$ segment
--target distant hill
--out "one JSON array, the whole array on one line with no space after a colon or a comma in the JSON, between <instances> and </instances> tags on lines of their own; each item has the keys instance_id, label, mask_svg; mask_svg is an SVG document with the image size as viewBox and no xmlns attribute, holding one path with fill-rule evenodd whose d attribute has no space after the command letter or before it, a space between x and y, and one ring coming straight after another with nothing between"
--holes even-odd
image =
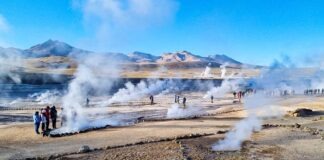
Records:
<instances>
[{"instance_id":1,"label":"distant hill","mask_svg":"<svg viewBox=\"0 0 324 160\"><path fill-rule=\"evenodd\" d=\"M86 51L81 49L75 48L66 43L55 40L51 40L51 39L43 43L35 45L28 49L24 50L25 54L30 57L39 57L58 56L62 56L64 57L69 56L73 56L73 54L80 54L89 53L89 51Z\"/></svg>"},{"instance_id":2,"label":"distant hill","mask_svg":"<svg viewBox=\"0 0 324 160\"><path fill-rule=\"evenodd\" d=\"M182 62L201 62L206 61L206 58L196 55L193 54L187 51L183 51L179 52L171 53L166 53L161 56L156 62L159 63L165 63Z\"/></svg>"},{"instance_id":3,"label":"distant hill","mask_svg":"<svg viewBox=\"0 0 324 160\"><path fill-rule=\"evenodd\" d=\"M149 53L145 53L136 51L126 55L125 53L105 52L99 54L104 54L112 59L113 59L122 63L147 64L165 64L169 63L173 65L176 63L189 63L185 66L191 65L196 66L201 66L202 64L206 64L211 63L216 66L220 65L225 64L232 67L238 67L246 65L227 56L223 54L221 55L217 54L206 57L196 55L188 51L170 52L165 53L160 56L156 56ZM53 56L66 57L72 58L77 57L83 54L94 54L94 52L89 51L82 49L76 48L66 43L59 41L50 39L40 44L35 45L30 48L25 50L14 48L0 48L0 55L8 55L12 53L26 57L33 58L44 58Z\"/></svg>"},{"instance_id":4,"label":"distant hill","mask_svg":"<svg viewBox=\"0 0 324 160\"><path fill-rule=\"evenodd\" d=\"M129 53L128 56L131 60L131 61L140 63L141 62L156 62L156 59L157 61L160 57L159 56L155 56L148 53L146 53L135 51L136 52Z\"/></svg>"}]
</instances>

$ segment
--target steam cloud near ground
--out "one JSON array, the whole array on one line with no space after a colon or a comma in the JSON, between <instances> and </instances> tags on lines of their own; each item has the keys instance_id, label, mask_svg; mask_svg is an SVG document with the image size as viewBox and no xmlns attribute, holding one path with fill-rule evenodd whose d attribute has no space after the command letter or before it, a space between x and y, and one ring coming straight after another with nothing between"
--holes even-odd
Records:
<instances>
[{"instance_id":1,"label":"steam cloud near ground","mask_svg":"<svg viewBox=\"0 0 324 160\"><path fill-rule=\"evenodd\" d=\"M67 94L63 96L62 100L64 111L63 109L63 114L66 118L66 121L62 130L66 132L74 131L78 131L86 129L90 127L102 127L104 119L98 119L94 121L90 118L96 116L97 112L86 112L85 110L87 98L91 95L104 95L108 93L113 86L114 78L118 77L118 69L117 65L113 63L109 57L102 55L97 54L97 55L86 56L79 59L79 65L75 74L75 78L71 81L68 87Z\"/></svg>"},{"instance_id":2,"label":"steam cloud near ground","mask_svg":"<svg viewBox=\"0 0 324 160\"><path fill-rule=\"evenodd\" d=\"M266 118L281 117L284 113L281 106L278 106L277 103L281 97L278 97L282 92L287 91L288 94L303 94L305 89L320 89L324 88L323 81L324 76L323 71L319 70L305 79L305 77L297 77L295 68L290 66L286 66L287 63L281 63L276 61L271 67L263 71L261 75L258 77L248 81L251 83L253 88L257 89L257 93L248 96L244 99L244 103L243 105L247 113L247 117L242 120L235 125L233 130L226 134L225 139L219 141L212 146L212 149L216 151L225 151L240 150L241 146L244 141L249 139L254 131L259 131L261 128L262 120ZM214 93L219 95L225 91L236 90L232 88L239 88L238 83L226 81L225 80L221 86L210 91L210 95ZM272 96L269 96L269 93L272 93Z\"/></svg>"}]
</instances>

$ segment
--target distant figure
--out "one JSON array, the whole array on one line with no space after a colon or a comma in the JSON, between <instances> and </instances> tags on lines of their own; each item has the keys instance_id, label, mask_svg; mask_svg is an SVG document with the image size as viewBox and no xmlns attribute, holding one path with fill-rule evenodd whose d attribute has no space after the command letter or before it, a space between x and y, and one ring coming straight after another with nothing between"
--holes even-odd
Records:
<instances>
[{"instance_id":1,"label":"distant figure","mask_svg":"<svg viewBox=\"0 0 324 160\"><path fill-rule=\"evenodd\" d=\"M177 103L180 103L180 96L178 94L177 99Z\"/></svg>"},{"instance_id":2,"label":"distant figure","mask_svg":"<svg viewBox=\"0 0 324 160\"><path fill-rule=\"evenodd\" d=\"M40 134L39 131L40 124L41 122L41 118L38 111L37 110L33 116L34 124L34 126L36 134Z\"/></svg>"},{"instance_id":3,"label":"distant figure","mask_svg":"<svg viewBox=\"0 0 324 160\"><path fill-rule=\"evenodd\" d=\"M53 129L56 129L57 113L57 111L55 106L52 106L50 112L50 116L52 121L52 125Z\"/></svg>"},{"instance_id":4,"label":"distant figure","mask_svg":"<svg viewBox=\"0 0 324 160\"><path fill-rule=\"evenodd\" d=\"M77 118L78 114L74 109L72 112L72 120L73 124L77 123Z\"/></svg>"},{"instance_id":5,"label":"distant figure","mask_svg":"<svg viewBox=\"0 0 324 160\"><path fill-rule=\"evenodd\" d=\"M213 103L213 100L214 98L212 94L211 99L211 103Z\"/></svg>"},{"instance_id":6,"label":"distant figure","mask_svg":"<svg viewBox=\"0 0 324 160\"><path fill-rule=\"evenodd\" d=\"M175 101L173 102L177 103L177 95L175 95Z\"/></svg>"},{"instance_id":7,"label":"distant figure","mask_svg":"<svg viewBox=\"0 0 324 160\"><path fill-rule=\"evenodd\" d=\"M86 106L88 107L90 102L89 98L87 98L86 101Z\"/></svg>"},{"instance_id":8,"label":"distant figure","mask_svg":"<svg viewBox=\"0 0 324 160\"><path fill-rule=\"evenodd\" d=\"M186 102L186 97L183 98L183 104L185 108Z\"/></svg>"},{"instance_id":9,"label":"distant figure","mask_svg":"<svg viewBox=\"0 0 324 160\"><path fill-rule=\"evenodd\" d=\"M41 125L43 136L45 135L45 131L46 132L48 127L46 126L47 124L46 111L47 110L43 109L41 115Z\"/></svg>"},{"instance_id":10,"label":"distant figure","mask_svg":"<svg viewBox=\"0 0 324 160\"><path fill-rule=\"evenodd\" d=\"M61 108L62 112L61 110L61 127L64 125L67 119L65 112L63 112L63 108Z\"/></svg>"},{"instance_id":11,"label":"distant figure","mask_svg":"<svg viewBox=\"0 0 324 160\"><path fill-rule=\"evenodd\" d=\"M237 96L239 100L239 102L241 102L242 94L242 92L240 90L237 95Z\"/></svg>"},{"instance_id":12,"label":"distant figure","mask_svg":"<svg viewBox=\"0 0 324 160\"><path fill-rule=\"evenodd\" d=\"M235 100L237 93L234 91L233 94Z\"/></svg>"},{"instance_id":13,"label":"distant figure","mask_svg":"<svg viewBox=\"0 0 324 160\"><path fill-rule=\"evenodd\" d=\"M154 103L154 98L152 94L149 98L150 98L151 105L155 104Z\"/></svg>"},{"instance_id":14,"label":"distant figure","mask_svg":"<svg viewBox=\"0 0 324 160\"><path fill-rule=\"evenodd\" d=\"M50 116L50 108L48 105L45 110L46 122L46 130L49 130Z\"/></svg>"}]
</instances>

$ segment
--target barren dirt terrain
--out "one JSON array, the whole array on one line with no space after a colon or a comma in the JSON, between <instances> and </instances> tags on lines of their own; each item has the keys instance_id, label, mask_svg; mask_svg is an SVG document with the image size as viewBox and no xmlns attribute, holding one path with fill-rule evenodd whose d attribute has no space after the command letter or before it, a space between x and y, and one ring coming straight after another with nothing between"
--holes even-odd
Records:
<instances>
[{"instance_id":1,"label":"barren dirt terrain","mask_svg":"<svg viewBox=\"0 0 324 160\"><path fill-rule=\"evenodd\" d=\"M148 105L146 99L130 103L121 104L101 109L107 109L109 114L117 114L128 115L133 118L140 117L144 117L144 119L133 125L127 126L113 127L67 136L52 138L34 134L31 116L34 110L0 110L0 117L1 122L0 131L0 159L40 158L61 159L323 159L324 155L324 143L323 139L324 119L324 97L313 97L295 96L287 98L281 98L278 102L286 112L295 110L298 108L308 108L313 110L315 114L304 117L294 117L290 115L286 115L280 118L272 119L268 119L263 122L263 129L254 133L250 139L245 141L240 151L227 151L216 152L211 150L211 146L224 137L227 131L232 129L234 124L246 116L244 109L240 103L233 104L233 100L230 94L225 98L216 100L211 104L208 99L202 99L203 93L187 93L188 104L194 104L194 107L199 107L204 111L202 116L194 118L168 119L166 116L167 109L173 104L173 95L161 95L156 98L156 104L152 105ZM90 147L89 152L84 153L79 151L80 147L86 145Z\"/></svg>"}]
</instances>

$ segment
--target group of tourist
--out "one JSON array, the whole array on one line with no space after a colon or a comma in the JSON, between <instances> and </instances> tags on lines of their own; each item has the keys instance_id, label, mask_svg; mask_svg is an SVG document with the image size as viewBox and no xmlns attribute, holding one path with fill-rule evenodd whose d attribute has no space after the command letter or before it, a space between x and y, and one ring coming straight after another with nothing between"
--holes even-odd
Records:
<instances>
[{"instance_id":1,"label":"group of tourist","mask_svg":"<svg viewBox=\"0 0 324 160\"><path fill-rule=\"evenodd\" d=\"M174 103L180 103L180 95L175 95L175 99ZM185 108L186 103L186 99L187 101L186 97L183 97L182 102Z\"/></svg>"},{"instance_id":2,"label":"group of tourist","mask_svg":"<svg viewBox=\"0 0 324 160\"><path fill-rule=\"evenodd\" d=\"M304 92L305 95L324 95L324 88L322 89L306 89Z\"/></svg>"},{"instance_id":3,"label":"group of tourist","mask_svg":"<svg viewBox=\"0 0 324 160\"><path fill-rule=\"evenodd\" d=\"M55 129L56 127L57 115L57 111L55 106L52 106L51 109L48 105L46 108L42 108L40 111L36 111L34 115L33 116L34 126L36 134L40 134L39 129L41 126L43 136L45 135L46 131L50 130L49 129L50 121L51 119L52 124L52 128Z\"/></svg>"}]
</instances>

